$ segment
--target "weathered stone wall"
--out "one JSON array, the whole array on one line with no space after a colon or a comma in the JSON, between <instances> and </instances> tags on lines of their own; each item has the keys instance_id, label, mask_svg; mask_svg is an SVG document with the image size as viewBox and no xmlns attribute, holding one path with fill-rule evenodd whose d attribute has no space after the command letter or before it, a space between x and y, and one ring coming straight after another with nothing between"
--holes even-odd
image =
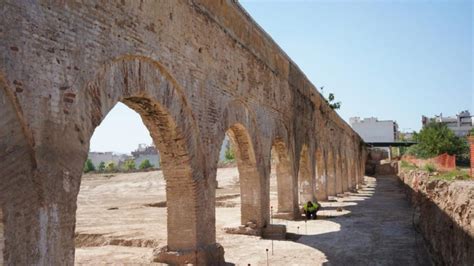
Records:
<instances>
[{"instance_id":1,"label":"weathered stone wall","mask_svg":"<svg viewBox=\"0 0 474 266\"><path fill-rule=\"evenodd\" d=\"M430 252L437 265L473 265L474 259L474 182L470 181L456 181L450 182L439 180L433 180L428 177L426 173L414 170L400 170L400 179L406 186L408 195L412 203L416 209L414 216L415 227L420 230L426 241Z\"/></svg>"},{"instance_id":2,"label":"weathered stone wall","mask_svg":"<svg viewBox=\"0 0 474 266\"><path fill-rule=\"evenodd\" d=\"M361 139L324 101L314 86L280 48L234 1L196 0L154 1L52 1L0 0L0 194L4 218L5 242L4 257L6 264L72 264L74 259L74 232L76 203L83 167L92 133L118 101L122 102L140 114L162 156L162 168L167 181L168 223L168 245L158 255L157 260L174 262L198 256L201 263L222 263L223 250L215 241L215 180L220 147L227 131L237 147L242 199L242 222L253 222L264 228L269 222L269 181L271 148L278 145L282 164L277 172L282 201L290 201L282 208L294 219L298 214L298 175L309 179L305 192L307 197L334 195L344 190L348 171L341 158L348 150L354 160L352 188L362 181L365 162L365 148ZM317 162L317 150L322 151L323 164ZM179 206L188 206L185 213ZM328 168L320 171L316 167Z\"/></svg>"},{"instance_id":3,"label":"weathered stone wall","mask_svg":"<svg viewBox=\"0 0 474 266\"><path fill-rule=\"evenodd\" d=\"M4 241L4 234L3 217L3 213L1 209L0 210L0 265L3 265L3 259Z\"/></svg>"}]
</instances>

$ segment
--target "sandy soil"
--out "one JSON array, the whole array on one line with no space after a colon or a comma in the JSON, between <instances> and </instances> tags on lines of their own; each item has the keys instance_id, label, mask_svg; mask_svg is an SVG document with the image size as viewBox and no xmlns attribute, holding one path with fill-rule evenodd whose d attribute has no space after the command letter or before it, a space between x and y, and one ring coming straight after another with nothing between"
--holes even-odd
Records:
<instances>
[{"instance_id":1,"label":"sandy soil","mask_svg":"<svg viewBox=\"0 0 474 266\"><path fill-rule=\"evenodd\" d=\"M257 237L225 234L223 227L239 226L240 217L240 202L238 182L238 172L236 168L224 168L218 170L219 188L217 192L216 226L217 240L224 247L226 261L238 265L266 265L268 248L268 264L273 265L363 265L424 265L429 264L421 238L412 228L412 210L405 198L395 178L366 178L367 185L357 193L352 193L335 201L322 203L323 209L318 213L321 219L310 221L290 221L273 219L273 223L286 225L292 240L278 241L265 240ZM76 264L87 264L91 265L106 264L122 265L131 264L150 264L153 248L166 245L166 227L165 182L160 171L153 172L105 175L101 174L84 175L78 202L76 234ZM276 179L273 175L271 181L271 200L273 206L277 206ZM343 211L336 211L339 206Z\"/></svg>"}]
</instances>

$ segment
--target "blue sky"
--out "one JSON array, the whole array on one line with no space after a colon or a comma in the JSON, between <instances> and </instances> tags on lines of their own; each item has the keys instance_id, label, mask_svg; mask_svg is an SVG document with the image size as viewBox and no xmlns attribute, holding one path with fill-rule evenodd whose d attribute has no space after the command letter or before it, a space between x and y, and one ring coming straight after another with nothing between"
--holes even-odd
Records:
<instances>
[{"instance_id":1,"label":"blue sky","mask_svg":"<svg viewBox=\"0 0 474 266\"><path fill-rule=\"evenodd\" d=\"M294 1L241 0L240 3L293 60L316 86L325 86L324 93L334 92L337 100L342 102L342 107L338 112L346 121L353 116L396 120L401 130L418 130L421 126L421 115L431 116L436 114L453 115L464 109L474 112L473 41L473 2L456 0L447 1ZM91 143L91 150L104 151L109 150L128 152L139 143L152 143L138 115L121 104L113 109L95 133ZM129 132L121 132L124 124Z\"/></svg>"}]
</instances>

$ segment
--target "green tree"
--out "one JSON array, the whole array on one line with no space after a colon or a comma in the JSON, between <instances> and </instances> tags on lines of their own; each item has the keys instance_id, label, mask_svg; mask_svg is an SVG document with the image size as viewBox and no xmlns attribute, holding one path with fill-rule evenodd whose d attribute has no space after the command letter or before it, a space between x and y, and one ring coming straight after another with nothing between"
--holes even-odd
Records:
<instances>
[{"instance_id":1,"label":"green tree","mask_svg":"<svg viewBox=\"0 0 474 266\"><path fill-rule=\"evenodd\" d=\"M93 171L95 171L95 167L91 160L91 159L88 158L85 163L84 168L84 172L87 173Z\"/></svg>"},{"instance_id":2,"label":"green tree","mask_svg":"<svg viewBox=\"0 0 474 266\"><path fill-rule=\"evenodd\" d=\"M123 166L125 170L134 170L136 169L136 165L134 160L133 159L129 159L124 162L124 166Z\"/></svg>"},{"instance_id":3,"label":"green tree","mask_svg":"<svg viewBox=\"0 0 474 266\"><path fill-rule=\"evenodd\" d=\"M333 93L329 93L328 97L327 99L324 95L324 86L322 86L320 90L321 90L321 94L323 97L325 101L330 107L331 109L335 110L340 109L341 105L341 101L335 102L335 95Z\"/></svg>"},{"instance_id":4,"label":"green tree","mask_svg":"<svg viewBox=\"0 0 474 266\"><path fill-rule=\"evenodd\" d=\"M154 165L150 163L151 162L147 159L146 159L140 163L139 168L142 169L146 169L154 167Z\"/></svg>"},{"instance_id":5,"label":"green tree","mask_svg":"<svg viewBox=\"0 0 474 266\"><path fill-rule=\"evenodd\" d=\"M98 167L98 169L100 172L104 172L106 167L105 162L101 161Z\"/></svg>"},{"instance_id":6,"label":"green tree","mask_svg":"<svg viewBox=\"0 0 474 266\"><path fill-rule=\"evenodd\" d=\"M235 153L233 148L230 143L230 141L228 141L226 145L226 148L224 156L225 156L225 161L227 162L231 162L235 161Z\"/></svg>"},{"instance_id":7,"label":"green tree","mask_svg":"<svg viewBox=\"0 0 474 266\"><path fill-rule=\"evenodd\" d=\"M109 172L113 172L116 171L116 166L114 162L108 162L105 167L105 171Z\"/></svg>"},{"instance_id":8,"label":"green tree","mask_svg":"<svg viewBox=\"0 0 474 266\"><path fill-rule=\"evenodd\" d=\"M466 139L458 137L443 123L438 123L432 122L425 126L418 134L414 134L414 139L418 144L411 146L407 152L421 158L430 158L445 153L452 155L456 155L460 156L467 153L469 149L469 147Z\"/></svg>"}]
</instances>

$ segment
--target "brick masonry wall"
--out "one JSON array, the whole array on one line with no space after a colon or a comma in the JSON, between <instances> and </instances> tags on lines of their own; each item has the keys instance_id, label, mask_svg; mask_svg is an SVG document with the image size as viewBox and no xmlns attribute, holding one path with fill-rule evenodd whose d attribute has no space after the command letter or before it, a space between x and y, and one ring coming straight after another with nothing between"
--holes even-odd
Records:
<instances>
[{"instance_id":1,"label":"brick masonry wall","mask_svg":"<svg viewBox=\"0 0 474 266\"><path fill-rule=\"evenodd\" d=\"M241 151L240 166L243 204L242 217L263 226L269 222L269 187L270 151L278 138L283 143L285 156L289 160L281 173L290 172L287 189L293 211L297 209L297 176L303 147L307 148L306 173L313 184L316 173L326 173L327 185L331 185L332 195L336 194L336 184L343 184L344 172L340 159L343 150L350 150L355 160L356 180L361 183L365 162L365 147L363 141L325 102L315 87L263 30L233 1L198 0L182 1L47 1L3 0L0 21L0 158L0 205L4 214L5 243L4 264L36 264L53 265L74 264L74 230L76 203L82 171L93 132L117 102L122 102L140 114L162 156L162 164L167 181L168 213L168 249L172 251L200 249L203 258L199 261L218 262L213 250L222 250L215 245L215 178L220 148L227 130L233 131ZM325 171L315 171L315 156L317 148L330 155ZM193 210L182 214L173 206L187 205Z\"/></svg>"}]
</instances>

